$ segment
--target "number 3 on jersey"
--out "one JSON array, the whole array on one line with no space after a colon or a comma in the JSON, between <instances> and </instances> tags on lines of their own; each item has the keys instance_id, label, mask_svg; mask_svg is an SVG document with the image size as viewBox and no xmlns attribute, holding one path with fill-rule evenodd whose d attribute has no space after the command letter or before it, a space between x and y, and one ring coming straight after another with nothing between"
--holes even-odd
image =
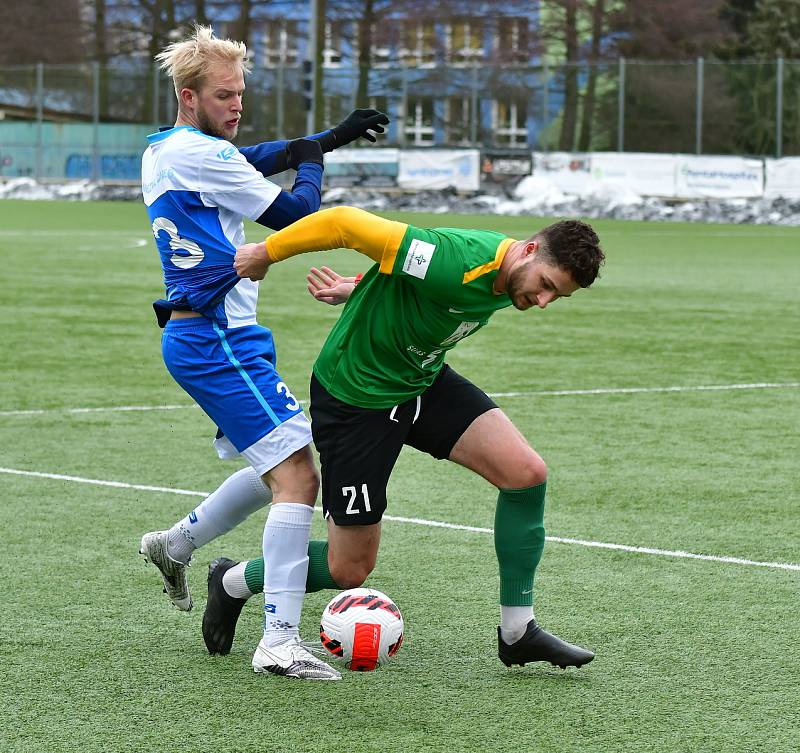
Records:
<instances>
[{"instance_id":1,"label":"number 3 on jersey","mask_svg":"<svg viewBox=\"0 0 800 753\"><path fill-rule=\"evenodd\" d=\"M281 381L276 386L276 390L279 394L284 395L287 401L286 406L290 411L296 411L300 409L300 405L285 383Z\"/></svg>"},{"instance_id":2,"label":"number 3 on jersey","mask_svg":"<svg viewBox=\"0 0 800 753\"><path fill-rule=\"evenodd\" d=\"M177 226L170 220L164 217L158 217L153 221L152 228L157 244L159 240L159 233L162 231L166 232L169 238L169 246L172 251L184 250L188 252L189 256L173 253L169 260L180 269L190 269L200 264L204 257L204 253L194 241L183 238L178 234Z\"/></svg>"},{"instance_id":3,"label":"number 3 on jersey","mask_svg":"<svg viewBox=\"0 0 800 753\"><path fill-rule=\"evenodd\" d=\"M342 495L349 498L345 514L352 515L358 514L363 511L357 508L357 501L358 493L355 486L346 486L342 488ZM366 482L361 487L361 492L363 499L365 512L370 512L371 509Z\"/></svg>"}]
</instances>

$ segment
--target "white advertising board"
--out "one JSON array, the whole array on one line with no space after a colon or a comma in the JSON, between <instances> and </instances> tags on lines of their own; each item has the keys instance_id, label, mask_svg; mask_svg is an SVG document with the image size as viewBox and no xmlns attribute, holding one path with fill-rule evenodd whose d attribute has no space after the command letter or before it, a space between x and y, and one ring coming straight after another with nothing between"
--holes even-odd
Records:
<instances>
[{"instance_id":1,"label":"white advertising board","mask_svg":"<svg viewBox=\"0 0 800 753\"><path fill-rule=\"evenodd\" d=\"M722 156L703 156L677 155L676 182L676 196L683 198L738 198L759 197L763 195L763 164L761 160Z\"/></svg>"},{"instance_id":2,"label":"white advertising board","mask_svg":"<svg viewBox=\"0 0 800 753\"><path fill-rule=\"evenodd\" d=\"M330 164L392 164L398 162L399 154L400 149L392 148L365 148L338 149L324 154L324 160L326 167Z\"/></svg>"},{"instance_id":3,"label":"white advertising board","mask_svg":"<svg viewBox=\"0 0 800 753\"><path fill-rule=\"evenodd\" d=\"M672 154L597 152L591 154L591 170L593 181L600 183L609 182L623 184L628 190L643 196L675 197L675 172L678 158Z\"/></svg>"},{"instance_id":4,"label":"white advertising board","mask_svg":"<svg viewBox=\"0 0 800 753\"><path fill-rule=\"evenodd\" d=\"M399 156L398 185L403 188L422 190L429 189L444 189L450 187L465 191L477 191L480 187L480 150L448 150L426 149L424 150L401 150Z\"/></svg>"},{"instance_id":5,"label":"white advertising board","mask_svg":"<svg viewBox=\"0 0 800 753\"><path fill-rule=\"evenodd\" d=\"M533 152L533 175L545 177L563 193L583 195L591 190L591 154L587 153L555 152Z\"/></svg>"},{"instance_id":6,"label":"white advertising board","mask_svg":"<svg viewBox=\"0 0 800 753\"><path fill-rule=\"evenodd\" d=\"M776 198L780 197L793 199L800 198L800 156L780 159L765 159L766 174L764 196L768 198Z\"/></svg>"}]
</instances>

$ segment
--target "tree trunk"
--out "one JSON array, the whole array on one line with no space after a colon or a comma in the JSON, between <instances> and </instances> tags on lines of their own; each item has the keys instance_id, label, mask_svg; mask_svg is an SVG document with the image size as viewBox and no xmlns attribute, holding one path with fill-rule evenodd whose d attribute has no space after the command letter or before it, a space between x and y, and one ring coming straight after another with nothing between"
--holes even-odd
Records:
<instances>
[{"instance_id":1,"label":"tree trunk","mask_svg":"<svg viewBox=\"0 0 800 753\"><path fill-rule=\"evenodd\" d=\"M601 39L603 35L605 0L595 0L593 12L593 19L592 40L589 72L586 91L583 102L582 120L578 146L578 151L590 151L595 102L597 75L597 67L599 60Z\"/></svg>"},{"instance_id":2,"label":"tree trunk","mask_svg":"<svg viewBox=\"0 0 800 753\"><path fill-rule=\"evenodd\" d=\"M578 92L578 80L576 63L578 54L577 15L577 0L565 0L564 5L566 11L564 29L566 53L565 94L562 125L558 148L564 151L572 151L574 143L577 118Z\"/></svg>"},{"instance_id":3,"label":"tree trunk","mask_svg":"<svg viewBox=\"0 0 800 753\"><path fill-rule=\"evenodd\" d=\"M195 9L194 18L195 22L201 25L208 25L209 22L206 11L206 5L205 0L195 0Z\"/></svg>"},{"instance_id":4,"label":"tree trunk","mask_svg":"<svg viewBox=\"0 0 800 753\"><path fill-rule=\"evenodd\" d=\"M249 40L251 32L251 16L252 4L251 0L240 0L240 14L238 28L238 41L242 42L249 48Z\"/></svg>"},{"instance_id":5,"label":"tree trunk","mask_svg":"<svg viewBox=\"0 0 800 753\"><path fill-rule=\"evenodd\" d=\"M109 59L106 41L106 0L95 0L94 5L95 10L94 31L94 60L99 64L99 111L101 116L107 109L109 98L108 63Z\"/></svg>"},{"instance_id":6,"label":"tree trunk","mask_svg":"<svg viewBox=\"0 0 800 753\"><path fill-rule=\"evenodd\" d=\"M358 62L358 80L356 92L356 107L366 107L368 102L368 88L372 47L372 27L374 20L374 0L364 0L364 8L358 32L358 43L359 47Z\"/></svg>"}]
</instances>

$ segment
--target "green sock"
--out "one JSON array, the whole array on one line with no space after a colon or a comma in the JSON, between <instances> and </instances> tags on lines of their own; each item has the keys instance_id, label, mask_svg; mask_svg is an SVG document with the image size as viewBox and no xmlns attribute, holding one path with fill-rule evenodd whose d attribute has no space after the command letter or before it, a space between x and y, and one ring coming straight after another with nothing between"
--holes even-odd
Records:
<instances>
[{"instance_id":1,"label":"green sock","mask_svg":"<svg viewBox=\"0 0 800 753\"><path fill-rule=\"evenodd\" d=\"M308 547L309 567L306 585L306 594L324 589L335 589L339 588L330 573L327 560L328 548L328 542L320 540L311 540ZM261 558L249 560L245 568L244 577L248 588L255 594L263 592L264 582L264 561L262 556Z\"/></svg>"},{"instance_id":2,"label":"green sock","mask_svg":"<svg viewBox=\"0 0 800 753\"><path fill-rule=\"evenodd\" d=\"M500 489L495 516L494 537L500 575L500 604L504 606L529 606L533 604L533 586L535 570L541 558L545 542L544 511L546 481L534 487L512 490Z\"/></svg>"}]
</instances>

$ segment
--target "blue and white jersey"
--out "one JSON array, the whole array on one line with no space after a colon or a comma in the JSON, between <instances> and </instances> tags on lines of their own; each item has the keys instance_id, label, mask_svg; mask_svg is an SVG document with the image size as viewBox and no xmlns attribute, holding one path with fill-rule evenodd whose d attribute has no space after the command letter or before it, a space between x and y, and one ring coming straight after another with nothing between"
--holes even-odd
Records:
<instances>
[{"instance_id":1,"label":"blue and white jersey","mask_svg":"<svg viewBox=\"0 0 800 753\"><path fill-rule=\"evenodd\" d=\"M197 311L226 329L255 324L259 282L239 278L232 266L236 248L245 242L243 217L254 220L260 217L281 192L280 187L266 179L227 140L207 135L192 127L181 126L148 136L149 145L142 158L142 192L160 256L164 276L167 308Z\"/></svg>"}]
</instances>

